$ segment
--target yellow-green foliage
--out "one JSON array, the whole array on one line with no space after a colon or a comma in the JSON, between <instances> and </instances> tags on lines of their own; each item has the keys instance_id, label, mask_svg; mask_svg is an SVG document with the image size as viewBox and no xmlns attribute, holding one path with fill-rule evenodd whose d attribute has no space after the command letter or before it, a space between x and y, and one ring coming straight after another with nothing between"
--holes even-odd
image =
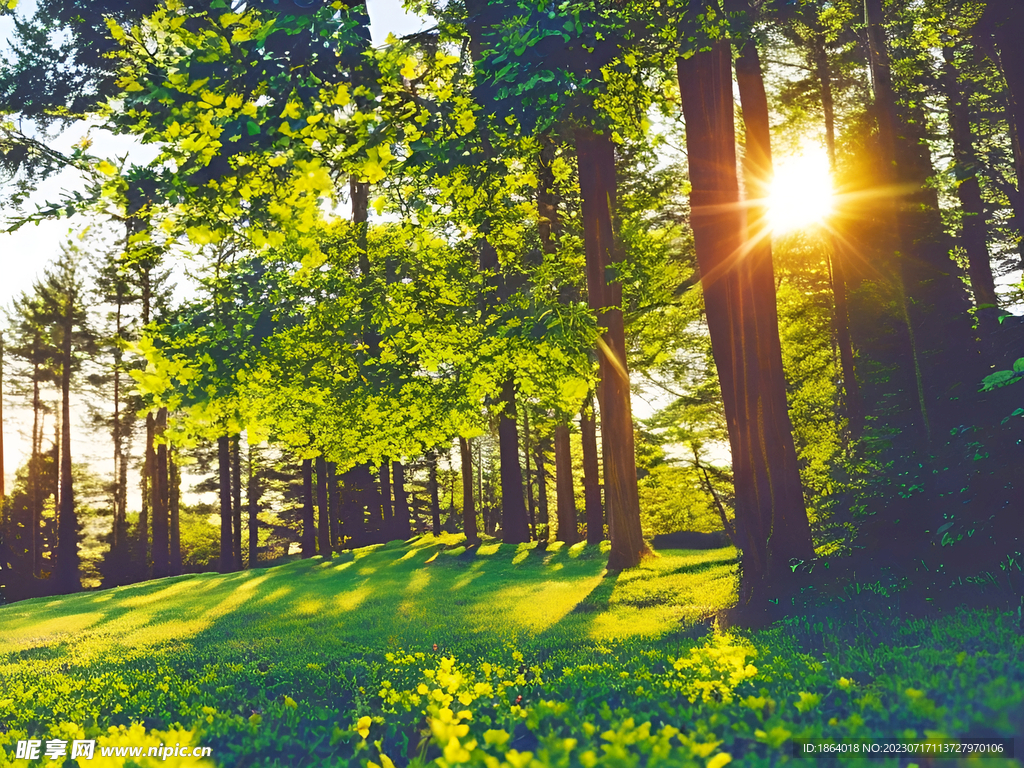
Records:
<instances>
[{"instance_id":1,"label":"yellow-green foliage","mask_svg":"<svg viewBox=\"0 0 1024 768\"><path fill-rule=\"evenodd\" d=\"M837 641L826 654L805 651L820 640L826 624L798 620L760 633L695 632L693 621L734 601L734 550L663 553L630 571L608 576L601 548L582 544L538 553L534 546L486 542L474 552L455 535L350 551L328 562L319 558L237 574L188 576L62 598L38 599L0 608L0 767L11 762L17 740L71 735L135 745L182 742L212 747L211 764L273 766L480 766L488 768L546 768L550 766L768 766L792 761L790 742L795 738L925 737L977 733L1019 737L1019 712L1024 704L1024 641L1008 618L992 612L965 612L940 620L883 624L877 615L848 610L827 627Z\"/></svg>"}]
</instances>

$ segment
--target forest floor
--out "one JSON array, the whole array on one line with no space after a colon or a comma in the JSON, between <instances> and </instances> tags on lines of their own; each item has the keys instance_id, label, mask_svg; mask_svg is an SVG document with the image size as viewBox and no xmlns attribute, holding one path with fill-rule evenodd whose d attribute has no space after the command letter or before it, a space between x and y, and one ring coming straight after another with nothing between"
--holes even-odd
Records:
<instances>
[{"instance_id":1,"label":"forest floor","mask_svg":"<svg viewBox=\"0 0 1024 768\"><path fill-rule=\"evenodd\" d=\"M96 757L76 765L257 766L477 765L495 768L664 765L709 767L786 764L799 740L885 741L969 737L1014 737L1024 749L1024 641L1013 613L962 609L919 620L883 610L879 593L866 589L837 609L793 618L756 632L722 631L705 619L735 601L736 550L664 551L635 570L608 574L603 547L579 545L538 552L534 546L489 542L467 552L459 534L401 542L227 575L191 575L60 598L42 598L0 607L0 766L56 765L52 761L16 759L15 744L25 739L97 739ZM102 757L100 747L149 745L208 745L211 758ZM903 754L870 765L928 765L931 757ZM985 765L1020 765L1016 760L994 760Z\"/></svg>"}]
</instances>

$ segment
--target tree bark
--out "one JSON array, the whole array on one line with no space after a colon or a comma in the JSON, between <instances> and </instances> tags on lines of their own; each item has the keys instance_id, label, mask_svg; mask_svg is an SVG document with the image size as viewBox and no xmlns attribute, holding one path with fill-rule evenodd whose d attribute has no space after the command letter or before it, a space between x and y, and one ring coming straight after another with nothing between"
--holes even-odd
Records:
<instances>
[{"instance_id":1,"label":"tree bark","mask_svg":"<svg viewBox=\"0 0 1024 768\"><path fill-rule=\"evenodd\" d=\"M168 478L168 462L167 447L162 439L166 431L167 413L166 409L160 408L156 417L154 438L160 442L156 449L155 471L152 479L152 511L153 557L153 574L155 578L162 578L170 575L170 542Z\"/></svg>"},{"instance_id":2,"label":"tree bark","mask_svg":"<svg viewBox=\"0 0 1024 768\"><path fill-rule=\"evenodd\" d=\"M519 459L519 441L516 420L516 405L514 381L510 376L502 386L500 401L503 405L499 420L500 471L502 494L502 540L506 543L524 543L530 540L527 510L524 502L522 470Z\"/></svg>"},{"instance_id":3,"label":"tree bark","mask_svg":"<svg viewBox=\"0 0 1024 768\"><path fill-rule=\"evenodd\" d=\"M461 474L463 497L463 528L468 545L479 543L479 536L477 528L476 511L474 500L474 486L472 455L470 443L467 438L460 437Z\"/></svg>"},{"instance_id":4,"label":"tree bark","mask_svg":"<svg viewBox=\"0 0 1024 768\"><path fill-rule=\"evenodd\" d=\"M248 568L255 568L258 562L259 514L259 502L260 492L257 478L256 465L256 452L255 447L247 436L248 453L247 460L247 492L248 514Z\"/></svg>"},{"instance_id":5,"label":"tree bark","mask_svg":"<svg viewBox=\"0 0 1024 768\"><path fill-rule=\"evenodd\" d=\"M314 514L313 501L312 459L303 459L302 464L303 502L301 552L303 558L313 557L316 553L316 523Z\"/></svg>"},{"instance_id":6,"label":"tree bark","mask_svg":"<svg viewBox=\"0 0 1024 768\"><path fill-rule=\"evenodd\" d=\"M579 539L572 473L572 464L569 426L564 422L556 425L554 436L556 488L556 511L558 523L558 540L574 545Z\"/></svg>"},{"instance_id":7,"label":"tree bark","mask_svg":"<svg viewBox=\"0 0 1024 768\"><path fill-rule=\"evenodd\" d=\"M865 416L859 382L856 377L855 360L849 322L849 315L847 262L849 254L842 241L830 226L828 236L830 248L830 261L834 302L833 325L840 356L846 411L850 434L854 439L858 439L863 431ZM814 55L814 66L819 85L824 117L826 146L831 176L835 179L837 171L834 106L831 69L823 40L823 35L816 31Z\"/></svg>"},{"instance_id":8,"label":"tree bark","mask_svg":"<svg viewBox=\"0 0 1024 768\"><path fill-rule=\"evenodd\" d=\"M384 541L389 541L395 538L395 526L390 475L390 459L383 458L378 472L380 488L384 536Z\"/></svg>"},{"instance_id":9,"label":"tree bark","mask_svg":"<svg viewBox=\"0 0 1024 768\"><path fill-rule=\"evenodd\" d=\"M533 493L533 481L530 463L530 429L527 403L523 402L523 424L524 428L523 441L523 454L524 458L523 467L525 480L529 522L532 540L536 540L537 536L536 527L536 512Z\"/></svg>"},{"instance_id":10,"label":"tree bark","mask_svg":"<svg viewBox=\"0 0 1024 768\"><path fill-rule=\"evenodd\" d=\"M585 129L577 131L576 144L581 192L589 306L598 314L598 322L607 329L599 339L598 348L600 375L598 394L602 424L602 452L604 467L605 501L607 506L611 547L608 568L615 569L634 567L650 551L642 536L641 528L629 383L626 355L621 283L616 278L608 283L610 268L620 260L616 229L616 185L613 143L607 134L599 135Z\"/></svg>"},{"instance_id":11,"label":"tree bark","mask_svg":"<svg viewBox=\"0 0 1024 768\"><path fill-rule=\"evenodd\" d=\"M328 503L330 514L330 530L332 545L340 551L344 548L344 531L342 523L340 488L338 483L337 466L335 462L327 462L328 498Z\"/></svg>"},{"instance_id":12,"label":"tree bark","mask_svg":"<svg viewBox=\"0 0 1024 768\"><path fill-rule=\"evenodd\" d=\"M581 439L583 456L583 476L585 515L587 523L587 540L589 544L600 544L604 539L604 518L600 478L600 465L598 457L596 433L596 422L592 396L589 395L580 412Z\"/></svg>"},{"instance_id":13,"label":"tree bark","mask_svg":"<svg viewBox=\"0 0 1024 768\"><path fill-rule=\"evenodd\" d=\"M944 63L943 82L945 87L952 135L956 177L958 182L956 189L962 212L962 241L968 257L968 273L982 330L987 336L998 327L998 302L987 244L987 234L985 214L977 172L979 166L974 147L967 96L960 83L953 48L943 47Z\"/></svg>"},{"instance_id":14,"label":"tree bark","mask_svg":"<svg viewBox=\"0 0 1024 768\"><path fill-rule=\"evenodd\" d=\"M544 444L538 443L534 454L536 470L536 476L538 480L538 526L544 526L544 539L538 537L538 541L545 544L551 540L549 506L547 492L547 472L544 457Z\"/></svg>"},{"instance_id":15,"label":"tree bark","mask_svg":"<svg viewBox=\"0 0 1024 768\"><path fill-rule=\"evenodd\" d=\"M233 436L231 440L232 509L233 541L233 552L236 570L243 570L242 527L241 482L241 464L240 433Z\"/></svg>"},{"instance_id":16,"label":"tree bark","mask_svg":"<svg viewBox=\"0 0 1024 768\"><path fill-rule=\"evenodd\" d=\"M316 471L317 515L317 525L319 544L319 553L326 559L332 558L333 552L330 531L330 512L328 502L327 479L327 471L326 462L322 455L316 458Z\"/></svg>"},{"instance_id":17,"label":"tree bark","mask_svg":"<svg viewBox=\"0 0 1024 768\"><path fill-rule=\"evenodd\" d=\"M174 458L174 452L169 452L168 458L169 468L168 472L169 480L170 534L171 560L170 568L172 576L182 575L183 569L180 532L180 471L177 462Z\"/></svg>"},{"instance_id":18,"label":"tree bark","mask_svg":"<svg viewBox=\"0 0 1024 768\"><path fill-rule=\"evenodd\" d=\"M220 552L219 569L221 573L228 573L234 571L235 561L233 554L232 540L231 479L230 439L229 435L223 435L218 438L219 493L221 530L220 539Z\"/></svg>"},{"instance_id":19,"label":"tree bark","mask_svg":"<svg viewBox=\"0 0 1024 768\"><path fill-rule=\"evenodd\" d=\"M752 269L749 260L740 257L744 253L746 224L740 204L736 165L730 44L723 41L678 63L691 183L691 219L713 352L720 379L733 459L737 501L736 528L744 555L740 607L759 611L789 569L790 558L812 558L813 551L785 403L785 381L780 377L781 363L768 358L780 348L777 325L765 305L774 302L774 283L763 285L765 270ZM753 298L754 289L769 290L769 295Z\"/></svg>"},{"instance_id":20,"label":"tree bark","mask_svg":"<svg viewBox=\"0 0 1024 768\"><path fill-rule=\"evenodd\" d=\"M400 538L407 539L412 536L408 498L405 487L404 467L400 461L393 461L392 466L394 495L395 499L396 531Z\"/></svg>"},{"instance_id":21,"label":"tree bark","mask_svg":"<svg viewBox=\"0 0 1024 768\"><path fill-rule=\"evenodd\" d=\"M143 576L148 575L150 568L150 514L153 492L153 476L155 471L156 459L153 441L155 433L155 419L152 413L146 413L146 429L144 450L143 469L141 480L142 497L138 528L138 537L137 548L140 572Z\"/></svg>"},{"instance_id":22,"label":"tree bark","mask_svg":"<svg viewBox=\"0 0 1024 768\"><path fill-rule=\"evenodd\" d=\"M439 495L437 473L437 455L436 450L432 449L427 453L428 471L428 486L430 495L430 499L432 520L432 532L435 537L441 535L440 511L439 502Z\"/></svg>"},{"instance_id":23,"label":"tree bark","mask_svg":"<svg viewBox=\"0 0 1024 768\"><path fill-rule=\"evenodd\" d=\"M70 384L72 363L72 339L74 315L74 306L78 296L68 296L65 303L61 344L61 420L60 481L60 503L57 532L56 580L59 591L64 594L80 591L81 586L79 571L78 524L74 498L70 433Z\"/></svg>"},{"instance_id":24,"label":"tree bark","mask_svg":"<svg viewBox=\"0 0 1024 768\"><path fill-rule=\"evenodd\" d=\"M39 384L40 368L37 353L41 342L37 333L33 340L33 354L35 358L33 365L33 411L32 444L29 471L29 482L32 508L30 518L30 530L28 538L30 571L34 577L39 575L41 564L41 552L39 531L41 518L42 501L40 493L40 458L41 432L40 415L42 407Z\"/></svg>"}]
</instances>

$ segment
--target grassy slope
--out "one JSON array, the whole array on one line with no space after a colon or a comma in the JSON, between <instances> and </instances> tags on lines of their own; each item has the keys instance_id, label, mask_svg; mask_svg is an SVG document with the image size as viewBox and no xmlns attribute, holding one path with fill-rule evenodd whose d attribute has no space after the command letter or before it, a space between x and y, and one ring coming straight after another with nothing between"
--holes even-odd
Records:
<instances>
[{"instance_id":1,"label":"grassy slope","mask_svg":"<svg viewBox=\"0 0 1024 768\"><path fill-rule=\"evenodd\" d=\"M895 736L901 730L976 733L981 723L994 735L1024 735L1024 647L1009 622L990 614L963 614L945 621L880 626L876 617L839 616L831 635L844 638L813 657L802 652L822 643L823 629L805 621L746 638L723 636L697 638L691 623L734 599L734 551L667 552L636 570L606 578L602 552L581 546L539 555L529 546L485 545L467 556L455 536L360 550L324 563L320 558L236 574L188 576L64 598L38 599L0 608L0 767L18 738L109 734L110 742L142 743L142 732L124 730L141 721L151 743L192 740L211 745L218 765L362 765L383 750L401 764L417 756L485 764L496 755L512 767L527 749L543 764L587 765L593 752L606 764L631 765L660 738L669 765L723 763L726 748L745 764L770 764L784 756L775 743L791 736ZM479 747L447 753L451 735L437 724L442 705L416 693L436 686L454 710L468 706ZM641 730L645 720L664 728L687 726L689 742L656 729ZM511 733L509 743L483 743L485 731ZM453 687L436 683L451 672L450 655L461 672ZM433 724L435 745L419 744L425 722ZM373 719L365 741L357 716ZM563 736L584 740L567 751ZM543 702L575 702L568 711ZM475 684L495 687L483 695Z\"/></svg>"}]
</instances>

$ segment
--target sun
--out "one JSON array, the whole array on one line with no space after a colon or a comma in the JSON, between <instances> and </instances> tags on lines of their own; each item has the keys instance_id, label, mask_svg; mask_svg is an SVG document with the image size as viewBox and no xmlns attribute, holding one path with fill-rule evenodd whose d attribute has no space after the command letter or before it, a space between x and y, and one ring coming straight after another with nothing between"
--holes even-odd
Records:
<instances>
[{"instance_id":1,"label":"sun","mask_svg":"<svg viewBox=\"0 0 1024 768\"><path fill-rule=\"evenodd\" d=\"M768 199L768 219L774 233L781 234L823 225L832 212L834 192L829 171L828 159L823 151L817 148L809 148L796 155L784 158L776 163Z\"/></svg>"}]
</instances>

